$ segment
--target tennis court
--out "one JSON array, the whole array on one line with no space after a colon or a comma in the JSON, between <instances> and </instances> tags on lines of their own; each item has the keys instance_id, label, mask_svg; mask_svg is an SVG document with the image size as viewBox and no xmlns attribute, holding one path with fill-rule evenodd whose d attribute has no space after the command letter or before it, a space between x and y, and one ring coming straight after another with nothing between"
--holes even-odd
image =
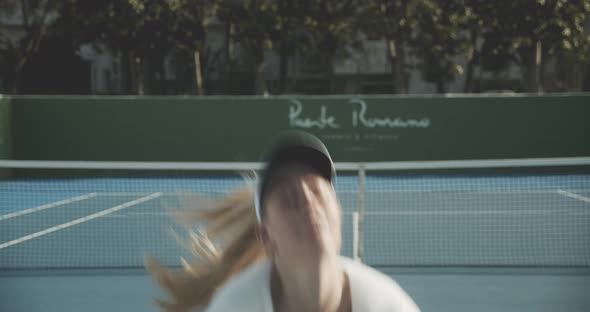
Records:
<instances>
[{"instance_id":1,"label":"tennis court","mask_svg":"<svg viewBox=\"0 0 590 312\"><path fill-rule=\"evenodd\" d=\"M520 174L422 174L394 175L384 171L368 171L361 177L355 172L342 172L335 183L344 211L343 236L343 255L360 256L364 262L392 275L409 292L424 311L588 311L590 300L586 294L590 286L590 175L582 173ZM149 253L167 265L178 266L180 256L190 256L182 247L174 233L184 239L182 229L169 215L169 208L178 208L186 194L198 194L215 198L243 184L243 179L238 176L205 174L176 176L166 175L131 177L119 175L92 177L86 175L48 178L18 176L0 180L0 255L1 311L53 311L76 310L97 311L138 311L155 310L149 299L160 292L142 269L144 254ZM360 223L353 224L353 212L361 213Z\"/></svg>"}]
</instances>

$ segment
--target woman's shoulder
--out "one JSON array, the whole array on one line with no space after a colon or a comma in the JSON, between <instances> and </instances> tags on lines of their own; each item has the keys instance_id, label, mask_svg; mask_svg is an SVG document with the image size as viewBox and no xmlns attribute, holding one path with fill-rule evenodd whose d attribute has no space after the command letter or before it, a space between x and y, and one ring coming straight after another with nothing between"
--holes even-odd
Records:
<instances>
[{"instance_id":1,"label":"woman's shoulder","mask_svg":"<svg viewBox=\"0 0 590 312\"><path fill-rule=\"evenodd\" d=\"M270 269L270 265L266 260L252 265L248 268L235 276L219 289L216 292L207 310L208 312L227 311L247 311L255 308L260 312L259 307L265 304L264 297L268 288Z\"/></svg>"},{"instance_id":2,"label":"woman's shoulder","mask_svg":"<svg viewBox=\"0 0 590 312\"><path fill-rule=\"evenodd\" d=\"M420 310L411 298L394 279L365 264L346 258L342 258L350 283L353 305L353 311L406 311L411 312Z\"/></svg>"}]
</instances>

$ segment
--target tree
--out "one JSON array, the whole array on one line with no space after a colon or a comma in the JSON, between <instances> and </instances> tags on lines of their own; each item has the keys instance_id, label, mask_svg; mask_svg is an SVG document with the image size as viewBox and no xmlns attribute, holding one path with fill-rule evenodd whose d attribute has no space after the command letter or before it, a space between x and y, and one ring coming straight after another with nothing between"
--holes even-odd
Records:
<instances>
[{"instance_id":1,"label":"tree","mask_svg":"<svg viewBox=\"0 0 590 312\"><path fill-rule=\"evenodd\" d=\"M148 73L158 73L159 78L163 76L163 59L171 51L175 49L191 54L195 65L195 73L196 91L199 95L204 93L202 80L201 67L202 52L205 38L205 27L204 22L211 10L211 0L111 0L97 1L69 0L64 2L60 10L59 27L71 32L78 43L98 43L105 46L114 51L121 52L125 55L124 61L129 66L129 76L132 83L132 92L138 94L145 94L146 88L154 89L148 85L155 79L153 75L146 75L146 69L151 66L153 70Z\"/></svg>"},{"instance_id":2,"label":"tree","mask_svg":"<svg viewBox=\"0 0 590 312\"><path fill-rule=\"evenodd\" d=\"M310 3L309 16L305 22L306 29L311 39L315 57L321 58L320 64L324 64L324 70L328 83L328 92L333 94L334 88L334 68L333 64L336 59L348 56L351 48L360 49L359 30L355 27L357 23L355 19L357 11L362 8L364 1L358 0L312 0Z\"/></svg>"},{"instance_id":3,"label":"tree","mask_svg":"<svg viewBox=\"0 0 590 312\"><path fill-rule=\"evenodd\" d=\"M254 65L256 73L256 94L262 94L268 91L264 80L264 69L266 65L263 51L274 50L279 56L279 90L283 93L286 89L285 84L288 58L297 55L309 58L316 58L317 70L323 73L328 83L326 90L331 93L334 88L334 71L333 64L336 59L349 55L350 48L359 48L359 32L356 26L356 13L364 2L357 0L298 1L290 0L282 1L260 0L237 1L233 0L221 0L218 9L218 16L220 20L228 24L231 31L231 40L254 55Z\"/></svg>"},{"instance_id":4,"label":"tree","mask_svg":"<svg viewBox=\"0 0 590 312\"><path fill-rule=\"evenodd\" d=\"M212 0L167 0L166 2L173 18L171 22L169 32L170 38L173 42L175 47L181 50L192 54L195 66L195 74L196 92L200 95L204 94L201 60L205 43L206 31L205 20L212 16L213 4Z\"/></svg>"},{"instance_id":5,"label":"tree","mask_svg":"<svg viewBox=\"0 0 590 312\"><path fill-rule=\"evenodd\" d=\"M437 0L424 0L419 3L417 10L417 29L411 44L413 52L418 58L418 67L425 81L436 83L436 89L438 93L446 93L446 83L455 79L458 75L462 75L464 71L462 67L456 62L457 57L461 55L465 55L469 48L469 42L464 33L465 15L455 1Z\"/></svg>"},{"instance_id":6,"label":"tree","mask_svg":"<svg viewBox=\"0 0 590 312\"><path fill-rule=\"evenodd\" d=\"M494 12L494 8L499 5L497 2L482 0L468 0L466 1L459 1L455 6L462 16L462 26L467 33L467 49L466 54L467 58L467 62L465 70L465 82L463 90L464 93L470 93L474 92L475 86L475 79L474 74L476 66L481 65L482 53L486 53L482 49L482 45L479 43L482 39L486 31L491 31L484 21L486 16L490 16ZM486 42L487 46L489 46L489 42Z\"/></svg>"},{"instance_id":7,"label":"tree","mask_svg":"<svg viewBox=\"0 0 590 312\"><path fill-rule=\"evenodd\" d=\"M217 15L220 20L228 24L232 30L229 34L230 40L253 55L255 76L255 94L268 94L268 89L266 82L265 69L266 65L265 58L265 51L271 47L271 31L276 24L276 17L275 13L277 6L275 2L271 0L246 0L242 1L230 0L220 0L217 5Z\"/></svg>"},{"instance_id":8,"label":"tree","mask_svg":"<svg viewBox=\"0 0 590 312\"><path fill-rule=\"evenodd\" d=\"M455 51L459 55L463 55L468 59L464 71L462 68L457 72L465 75L465 81L463 89L464 94L474 92L475 86L475 68L480 64L482 52L480 43L483 36L486 31L491 31L484 21L486 16L490 16L495 12L494 9L498 6L497 2L482 0L449 0L442 2L444 5L440 7L447 13L444 14L450 14L454 19L449 25L456 29L451 33L456 36L448 39L449 41L459 45L459 49ZM486 46L488 48L489 42Z\"/></svg>"},{"instance_id":9,"label":"tree","mask_svg":"<svg viewBox=\"0 0 590 312\"><path fill-rule=\"evenodd\" d=\"M279 56L279 92L284 93L287 88L286 84L288 68L288 59L298 54L305 54L311 49L311 45L310 37L306 35L305 28L305 21L310 11L310 7L308 1L285 0L285 1L276 1L275 18L274 26L271 30L270 37L272 48Z\"/></svg>"},{"instance_id":10,"label":"tree","mask_svg":"<svg viewBox=\"0 0 590 312\"><path fill-rule=\"evenodd\" d=\"M486 16L484 20L489 29L485 36L486 40L495 43L493 56L504 56L514 63L521 67L522 77L525 92L542 92L542 75L545 56L554 55L560 51L569 53L582 61L587 58L587 47L589 39L584 30L590 11L590 1L586 0L579 1L557 0L543 0L529 1L521 0L494 6L493 13Z\"/></svg>"},{"instance_id":11,"label":"tree","mask_svg":"<svg viewBox=\"0 0 590 312\"><path fill-rule=\"evenodd\" d=\"M359 15L359 25L363 32L367 34L369 38L382 39L386 40L393 81L393 91L396 93L407 93L408 89L408 74L406 70L406 52L405 48L412 38L412 32L416 24L415 0L368 0Z\"/></svg>"},{"instance_id":12,"label":"tree","mask_svg":"<svg viewBox=\"0 0 590 312\"><path fill-rule=\"evenodd\" d=\"M54 0L0 0L0 9L8 15L14 15L20 17L19 25L22 30L22 36L18 38L11 37L10 28L4 26L0 31L0 63L6 76L4 79L5 89L12 93L18 93L21 76L24 67L39 49L41 42L47 33L50 23L50 18L56 7L58 2Z\"/></svg>"},{"instance_id":13,"label":"tree","mask_svg":"<svg viewBox=\"0 0 590 312\"><path fill-rule=\"evenodd\" d=\"M162 53L162 50L168 46L168 38L164 35L161 15L165 12L159 4L148 4L140 0L126 0L122 1L114 0L94 1L90 2L81 0L70 0L64 2L60 10L60 17L56 26L72 33L73 39L79 44L91 43L98 49L105 47L115 52L121 52L123 56L123 63L127 65L129 79L131 83L131 93L143 95L146 91L147 78L145 74L145 61L156 52Z\"/></svg>"}]
</instances>

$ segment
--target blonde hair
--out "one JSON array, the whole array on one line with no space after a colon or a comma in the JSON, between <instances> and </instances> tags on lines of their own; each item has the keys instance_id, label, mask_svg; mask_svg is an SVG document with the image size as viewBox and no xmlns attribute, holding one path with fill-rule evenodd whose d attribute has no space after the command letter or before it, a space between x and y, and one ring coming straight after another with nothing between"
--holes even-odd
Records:
<instances>
[{"instance_id":1,"label":"blonde hair","mask_svg":"<svg viewBox=\"0 0 590 312\"><path fill-rule=\"evenodd\" d=\"M264 250L256 235L256 227L257 221L254 206L254 191L250 188L245 187L231 193L223 199L211 202L209 209L193 209L179 214L179 222L188 224L206 221L206 230L198 233L191 231L190 244L194 257L190 262L182 259L183 271L174 271L161 265L156 259L150 257L146 258L146 266L156 281L168 294L168 300L156 299L156 303L163 311L172 312L180 312L207 305L218 288L226 282L229 278L265 256ZM212 242L222 242L219 250Z\"/></svg>"}]
</instances>

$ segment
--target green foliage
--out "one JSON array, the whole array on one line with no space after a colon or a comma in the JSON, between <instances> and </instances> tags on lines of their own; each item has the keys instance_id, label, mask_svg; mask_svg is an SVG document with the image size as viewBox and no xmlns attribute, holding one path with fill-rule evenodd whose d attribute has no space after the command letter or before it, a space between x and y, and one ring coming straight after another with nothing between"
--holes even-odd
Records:
<instances>
[{"instance_id":1,"label":"green foliage","mask_svg":"<svg viewBox=\"0 0 590 312\"><path fill-rule=\"evenodd\" d=\"M487 31L483 34L484 46L482 50L482 63L484 69L497 71L507 68L510 64L515 64L521 67L523 82L527 92L536 92L541 90L542 63L549 56L567 55L578 60L580 67L588 62L590 54L588 48L590 41L588 35L584 28L587 23L590 12L590 0L575 1L563 0L539 0L535 1L519 0L489 7L489 14L485 15L483 21Z\"/></svg>"},{"instance_id":2,"label":"green foliage","mask_svg":"<svg viewBox=\"0 0 590 312\"><path fill-rule=\"evenodd\" d=\"M213 15L213 0L166 0L172 19L170 22L168 34L174 43L175 47L186 50L191 51L202 48L206 36L205 21Z\"/></svg>"},{"instance_id":3,"label":"green foliage","mask_svg":"<svg viewBox=\"0 0 590 312\"><path fill-rule=\"evenodd\" d=\"M584 27L588 22L588 17L590 13L590 0L577 1L561 0L539 0L535 1L519 0L489 7L489 14L484 16L483 21L487 29L484 38L488 43L485 50L492 55L509 57L518 64L522 64L524 57L528 57L527 50L533 49L538 42L542 42L543 50L550 55L554 55L557 51L574 51L582 61L589 58L587 51L589 42L588 34L584 31Z\"/></svg>"},{"instance_id":4,"label":"green foliage","mask_svg":"<svg viewBox=\"0 0 590 312\"><path fill-rule=\"evenodd\" d=\"M367 0L357 15L357 25L370 40L385 40L387 45L387 53L391 68L392 87L387 92L407 93L409 73L406 71L409 67L406 61L406 49L412 38L414 30L417 24L417 14L418 0Z\"/></svg>"},{"instance_id":5,"label":"green foliage","mask_svg":"<svg viewBox=\"0 0 590 312\"><path fill-rule=\"evenodd\" d=\"M92 43L99 42L117 51L132 51L140 54L150 50L157 50L166 52L176 48L191 51L202 46L205 38L204 20L211 14L211 1L205 0L106 0L98 1L68 0L63 2L60 11L60 17L56 26L60 31L71 33L72 37L79 43Z\"/></svg>"},{"instance_id":6,"label":"green foliage","mask_svg":"<svg viewBox=\"0 0 590 312\"><path fill-rule=\"evenodd\" d=\"M0 68L5 89L15 85L20 71L36 51L47 32L57 33L71 39L76 46L82 43L99 43L113 50L131 53L137 57L145 58L164 55L172 51L183 54L190 60L196 50L202 52L206 34L206 21L214 16L222 22L232 25L231 40L253 56L258 72L264 60L264 50L274 50L280 55L282 72L287 57L301 55L318 59L318 70L332 75L332 60L350 55L351 49L360 49L361 32L369 40L383 40L409 46L424 80L436 83L440 91L444 92L445 84L468 72L473 75L473 66L461 67L456 60L468 55L476 55L474 64L488 71L500 72L515 63L524 70L532 66L536 48L540 47L543 57L550 56L566 57L568 65L579 69L581 76L590 64L590 38L588 32L590 0L522 0L508 1L468 0L287 0L105 0L98 1L72 0L0 0L0 11L9 15L15 12L22 13L24 36L16 40L10 37L7 28L0 28ZM57 20L48 19L48 12L59 12Z\"/></svg>"},{"instance_id":7,"label":"green foliage","mask_svg":"<svg viewBox=\"0 0 590 312\"><path fill-rule=\"evenodd\" d=\"M250 0L241 1L227 0L218 0L216 8L218 18L223 22L232 25L231 40L247 50L254 56L257 72L262 63L264 50L274 50L279 54L283 66L287 56L301 55L308 57L321 58L325 68L318 69L319 72L332 73L331 61L335 58L347 55L347 48L356 43L358 31L354 27L355 5L361 2L354 0L341 1L333 0L298 1Z\"/></svg>"},{"instance_id":8,"label":"green foliage","mask_svg":"<svg viewBox=\"0 0 590 312\"><path fill-rule=\"evenodd\" d=\"M115 51L123 53L135 59L130 64L130 71L132 76L137 75L137 83L143 84L144 75L142 71L144 59L161 71L163 57L171 52L181 52L192 57L195 52L202 50L205 39L205 21L212 13L212 0L104 0L100 1L68 0L62 2L60 9L60 16L55 26L61 33L69 33L71 38L79 44L84 43L99 43ZM132 89L140 88L137 86Z\"/></svg>"},{"instance_id":9,"label":"green foliage","mask_svg":"<svg viewBox=\"0 0 590 312\"><path fill-rule=\"evenodd\" d=\"M21 38L14 35L9 27L0 27L0 67L2 76L0 88L14 93L18 92L18 86L21 72L32 56L37 52L42 41L48 31L49 17L51 12L55 10L58 4L57 0L0 0L0 9L5 18L13 15L18 16L22 34Z\"/></svg>"},{"instance_id":10,"label":"green foliage","mask_svg":"<svg viewBox=\"0 0 590 312\"><path fill-rule=\"evenodd\" d=\"M410 40L413 30L416 26L416 10L417 0L368 0L358 13L356 22L361 30L371 39L377 39L389 38L394 39L399 42L406 42Z\"/></svg>"},{"instance_id":11,"label":"green foliage","mask_svg":"<svg viewBox=\"0 0 590 312\"><path fill-rule=\"evenodd\" d=\"M271 0L247 0L243 1L225 0L219 0L216 4L217 17L223 22L233 25L233 31L230 38L233 42L238 43L244 48L258 52L263 49L272 47L271 37L277 23L276 13L277 9L277 5Z\"/></svg>"},{"instance_id":12,"label":"green foliage","mask_svg":"<svg viewBox=\"0 0 590 312\"><path fill-rule=\"evenodd\" d=\"M335 58L340 58L348 56L351 48L360 48L359 36L360 32L357 26L356 19L357 12L362 10L364 1L360 0L315 0L309 2L309 14L305 21L305 27L307 32L312 40L312 44L314 49L327 57L327 61L330 62Z\"/></svg>"},{"instance_id":13,"label":"green foliage","mask_svg":"<svg viewBox=\"0 0 590 312\"><path fill-rule=\"evenodd\" d=\"M291 56L297 51L302 51L309 46L309 41L303 28L308 17L310 7L304 2L292 0L286 1L262 0L246 0L242 1L228 0L217 0L215 5L216 15L220 21L232 25L233 29L230 39L243 47L255 49L273 49L278 51L283 50L288 51Z\"/></svg>"},{"instance_id":14,"label":"green foliage","mask_svg":"<svg viewBox=\"0 0 590 312\"><path fill-rule=\"evenodd\" d=\"M437 83L437 92L444 92L446 83L453 80L459 75L463 74L463 68L457 62L457 57L466 54L470 46L465 31L468 20L466 12L466 8L461 0L422 0L418 5L416 17L417 28L415 36L411 41L412 50L418 58L418 67L425 81Z\"/></svg>"},{"instance_id":15,"label":"green foliage","mask_svg":"<svg viewBox=\"0 0 590 312\"><path fill-rule=\"evenodd\" d=\"M311 7L309 2L303 1L290 0L286 1L276 1L275 10L275 22L270 32L270 36L274 49L281 54L292 56L298 53L305 54L313 48L312 43L313 41L307 28L310 20L310 15Z\"/></svg>"},{"instance_id":16,"label":"green foliage","mask_svg":"<svg viewBox=\"0 0 590 312\"><path fill-rule=\"evenodd\" d=\"M64 3L60 11L60 18L56 26L65 31L70 32L79 43L92 43L99 42L116 51L143 51L156 48L165 47L170 43L169 30L173 16L168 8L166 1L160 0L112 0L96 1L70 0Z\"/></svg>"}]
</instances>

